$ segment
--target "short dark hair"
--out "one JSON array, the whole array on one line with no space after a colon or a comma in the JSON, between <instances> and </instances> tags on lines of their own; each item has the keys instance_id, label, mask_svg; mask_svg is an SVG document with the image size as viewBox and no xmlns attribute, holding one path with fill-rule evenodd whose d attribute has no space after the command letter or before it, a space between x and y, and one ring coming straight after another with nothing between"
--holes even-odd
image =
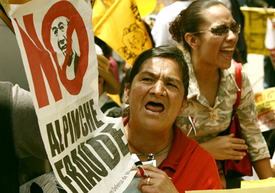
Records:
<instances>
[{"instance_id":1,"label":"short dark hair","mask_svg":"<svg viewBox=\"0 0 275 193\"><path fill-rule=\"evenodd\" d=\"M190 52L191 52L191 48L189 44L186 42L184 37L186 33L194 33L200 31L200 26L204 24L206 21L207 16L203 15L202 12L203 11L213 6L220 5L226 6L223 3L217 0L196 0L191 3L187 8L187 9L182 10L180 13L176 18L171 24L169 30L171 34L173 39L179 43L183 42L183 44L184 48Z\"/></svg>"},{"instance_id":2,"label":"short dark hair","mask_svg":"<svg viewBox=\"0 0 275 193\"><path fill-rule=\"evenodd\" d=\"M184 98L186 98L188 94L189 80L189 71L188 66L185 60L182 50L176 46L172 45L164 45L158 47L152 48L143 52L144 53L140 54L134 62L133 67L132 67L128 83L128 88L130 88L134 78L139 72L142 66L146 60L155 57L169 58L175 60L178 64L180 68L182 71L182 80L184 87Z\"/></svg>"}]
</instances>

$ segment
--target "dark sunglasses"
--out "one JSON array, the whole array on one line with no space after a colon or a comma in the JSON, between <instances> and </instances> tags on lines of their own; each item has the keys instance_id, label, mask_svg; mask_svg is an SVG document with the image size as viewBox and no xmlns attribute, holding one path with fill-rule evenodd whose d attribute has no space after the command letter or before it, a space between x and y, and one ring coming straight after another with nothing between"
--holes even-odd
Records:
<instances>
[{"instance_id":1,"label":"dark sunglasses","mask_svg":"<svg viewBox=\"0 0 275 193\"><path fill-rule=\"evenodd\" d=\"M235 34L239 33L241 28L241 25L239 24L233 24L229 27L225 26L227 25L222 25L214 27L213 26L210 30L195 32L191 34L197 34L206 32L210 31L211 33L215 35L220 36L226 35L229 31L229 29Z\"/></svg>"}]
</instances>

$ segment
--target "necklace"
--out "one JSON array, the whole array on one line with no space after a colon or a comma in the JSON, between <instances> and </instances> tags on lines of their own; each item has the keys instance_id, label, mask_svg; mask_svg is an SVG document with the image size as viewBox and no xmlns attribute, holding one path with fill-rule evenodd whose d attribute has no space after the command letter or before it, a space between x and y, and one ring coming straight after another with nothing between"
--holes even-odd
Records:
<instances>
[{"instance_id":1,"label":"necklace","mask_svg":"<svg viewBox=\"0 0 275 193\"><path fill-rule=\"evenodd\" d=\"M162 155L170 151L170 149L162 153L158 154L154 154L152 153L148 154L144 153L136 154L136 155L140 156L138 155L143 155L147 156L148 160L149 161L154 160L155 157Z\"/></svg>"},{"instance_id":2,"label":"necklace","mask_svg":"<svg viewBox=\"0 0 275 193\"><path fill-rule=\"evenodd\" d=\"M136 154L138 156L143 155L147 156L148 160L149 161L154 160L155 157L162 155L170 151L170 149L164 152L163 152L162 151L165 149L172 143L173 139L172 139L168 145L166 146L161 150L155 154L152 153L148 154L144 153ZM128 141L128 142L133 148L139 152L142 152L140 151L135 147ZM162 152L161 154L160 152L161 152Z\"/></svg>"}]
</instances>

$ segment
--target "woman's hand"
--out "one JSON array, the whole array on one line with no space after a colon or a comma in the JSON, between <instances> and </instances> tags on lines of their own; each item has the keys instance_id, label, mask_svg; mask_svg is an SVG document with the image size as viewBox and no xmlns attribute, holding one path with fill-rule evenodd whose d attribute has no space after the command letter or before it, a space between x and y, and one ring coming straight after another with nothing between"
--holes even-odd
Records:
<instances>
[{"instance_id":1,"label":"woman's hand","mask_svg":"<svg viewBox=\"0 0 275 193\"><path fill-rule=\"evenodd\" d=\"M212 155L213 155L216 160L225 160L229 159L234 160L241 160L246 154L245 152L241 152L238 150L245 150L249 147L245 144L245 139L234 138L233 135L234 137L233 133L228 135L222 136L218 136L207 142L199 144Z\"/></svg>"},{"instance_id":2,"label":"woman's hand","mask_svg":"<svg viewBox=\"0 0 275 193\"><path fill-rule=\"evenodd\" d=\"M142 165L143 168L149 176L149 178L142 178L140 172L138 171L135 176L136 177L141 177L141 179L138 185L138 189L143 193L168 193L166 192L173 193L178 193L178 192L174 185L168 176L165 172L151 165Z\"/></svg>"}]
</instances>

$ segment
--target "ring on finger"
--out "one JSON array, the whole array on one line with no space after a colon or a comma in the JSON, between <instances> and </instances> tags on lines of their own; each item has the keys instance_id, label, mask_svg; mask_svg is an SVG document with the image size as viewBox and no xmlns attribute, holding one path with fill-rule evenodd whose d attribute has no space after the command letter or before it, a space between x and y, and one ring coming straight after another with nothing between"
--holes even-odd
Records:
<instances>
[{"instance_id":1,"label":"ring on finger","mask_svg":"<svg viewBox=\"0 0 275 193\"><path fill-rule=\"evenodd\" d=\"M150 185L150 181L151 179L149 176L147 179L147 185L151 186Z\"/></svg>"}]
</instances>

